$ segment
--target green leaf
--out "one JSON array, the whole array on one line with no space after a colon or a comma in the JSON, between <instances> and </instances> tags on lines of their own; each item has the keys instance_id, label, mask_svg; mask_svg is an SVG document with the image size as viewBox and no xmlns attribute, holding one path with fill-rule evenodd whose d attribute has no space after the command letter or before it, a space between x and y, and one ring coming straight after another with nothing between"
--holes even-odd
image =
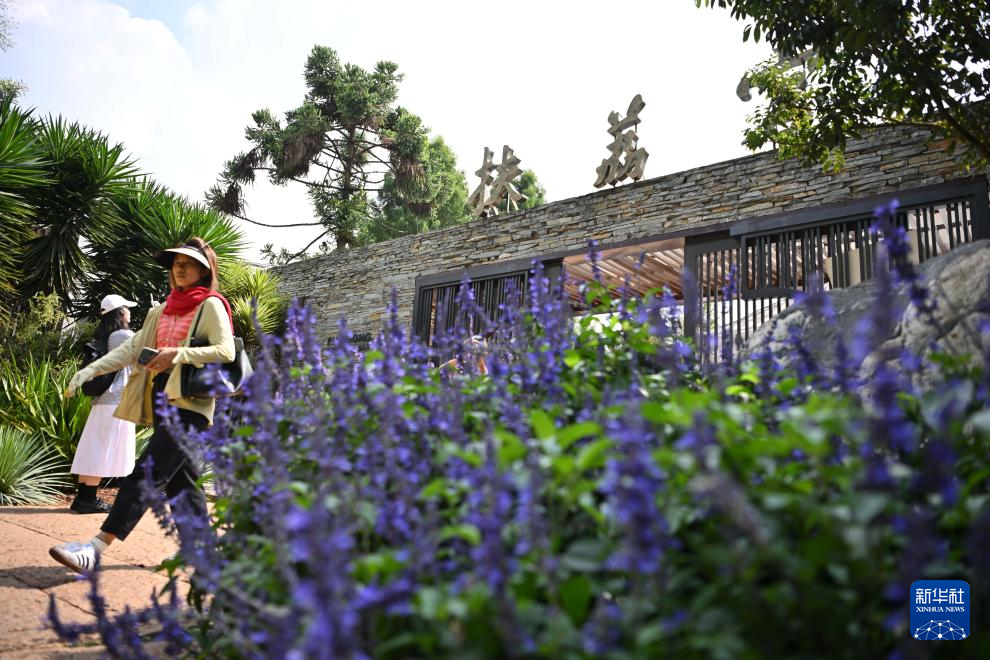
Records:
<instances>
[{"instance_id":1,"label":"green leaf","mask_svg":"<svg viewBox=\"0 0 990 660\"><path fill-rule=\"evenodd\" d=\"M554 457L551 461L551 469L554 475L564 480L568 479L573 474L574 470L575 461L573 457L569 455L561 455Z\"/></svg>"},{"instance_id":2,"label":"green leaf","mask_svg":"<svg viewBox=\"0 0 990 660\"><path fill-rule=\"evenodd\" d=\"M795 377L789 377L780 380L777 385L777 388L781 395L785 397L789 396L800 383Z\"/></svg>"},{"instance_id":3,"label":"green leaf","mask_svg":"<svg viewBox=\"0 0 990 660\"><path fill-rule=\"evenodd\" d=\"M605 465L607 453L612 443L608 438L603 438L583 447L576 460L576 466L579 472L594 468L599 468Z\"/></svg>"},{"instance_id":4,"label":"green leaf","mask_svg":"<svg viewBox=\"0 0 990 660\"><path fill-rule=\"evenodd\" d=\"M526 455L526 447L516 435L502 429L497 429L494 434L498 442L497 456L499 464L503 468L522 458Z\"/></svg>"},{"instance_id":5,"label":"green leaf","mask_svg":"<svg viewBox=\"0 0 990 660\"><path fill-rule=\"evenodd\" d=\"M364 364L367 365L384 360L385 356L381 351L375 350L368 350L364 355Z\"/></svg>"},{"instance_id":6,"label":"green leaf","mask_svg":"<svg viewBox=\"0 0 990 660\"><path fill-rule=\"evenodd\" d=\"M530 423L538 439L546 439L551 437L556 433L556 428L552 419L546 412L540 409L536 409L530 412Z\"/></svg>"},{"instance_id":7,"label":"green leaf","mask_svg":"<svg viewBox=\"0 0 990 660\"><path fill-rule=\"evenodd\" d=\"M739 375L738 379L739 381L749 383L754 385L759 384L759 377L757 372L753 369L750 369Z\"/></svg>"},{"instance_id":8,"label":"green leaf","mask_svg":"<svg viewBox=\"0 0 990 660\"><path fill-rule=\"evenodd\" d=\"M752 394L749 387L743 385L736 384L726 387L725 391L726 395L731 397L733 396L738 397L744 400L748 400L751 398Z\"/></svg>"},{"instance_id":9,"label":"green leaf","mask_svg":"<svg viewBox=\"0 0 990 660\"><path fill-rule=\"evenodd\" d=\"M415 651L419 645L421 640L421 635L411 632L404 632L388 638L383 642L375 646L371 657L381 658L386 657L407 657L416 655ZM396 652L408 646L409 652L397 654Z\"/></svg>"},{"instance_id":10,"label":"green leaf","mask_svg":"<svg viewBox=\"0 0 990 660\"><path fill-rule=\"evenodd\" d=\"M481 535L480 531L476 526L467 524L445 526L440 533L440 542L455 538L460 538L475 546L479 545L481 541Z\"/></svg>"},{"instance_id":11,"label":"green leaf","mask_svg":"<svg viewBox=\"0 0 990 660\"><path fill-rule=\"evenodd\" d=\"M370 502L359 502L356 506L356 511L359 517L369 526L374 526L378 517L378 510L374 504Z\"/></svg>"},{"instance_id":12,"label":"green leaf","mask_svg":"<svg viewBox=\"0 0 990 660\"><path fill-rule=\"evenodd\" d=\"M384 551L359 557L354 563L354 576L360 582L366 584L377 578L381 580L386 580L402 568L404 563L398 560L391 551Z\"/></svg>"},{"instance_id":13,"label":"green leaf","mask_svg":"<svg viewBox=\"0 0 990 660\"><path fill-rule=\"evenodd\" d=\"M601 435L602 431L601 425L593 421L573 423L561 429L557 434L557 441L559 446L563 449L565 449L578 440L583 438Z\"/></svg>"},{"instance_id":14,"label":"green leaf","mask_svg":"<svg viewBox=\"0 0 990 660\"><path fill-rule=\"evenodd\" d=\"M288 483L288 487L291 492L300 497L305 497L309 495L311 491L310 484L304 481L295 480Z\"/></svg>"},{"instance_id":15,"label":"green leaf","mask_svg":"<svg viewBox=\"0 0 990 660\"><path fill-rule=\"evenodd\" d=\"M653 401L649 401L642 404L641 411L643 418L655 424L662 424L670 421L670 416L667 410L667 406L658 402Z\"/></svg>"},{"instance_id":16,"label":"green leaf","mask_svg":"<svg viewBox=\"0 0 990 660\"><path fill-rule=\"evenodd\" d=\"M420 498L425 500L436 499L447 490L448 486L447 479L440 477L429 482L420 492Z\"/></svg>"},{"instance_id":17,"label":"green leaf","mask_svg":"<svg viewBox=\"0 0 990 660\"><path fill-rule=\"evenodd\" d=\"M445 608L444 606L445 598L441 591L434 587L421 587L417 593L416 598L417 610L423 617L429 620L438 619L442 618Z\"/></svg>"},{"instance_id":18,"label":"green leaf","mask_svg":"<svg viewBox=\"0 0 990 660\"><path fill-rule=\"evenodd\" d=\"M885 509L889 502L889 496L877 493L861 493L856 496L855 505L853 511L856 519L864 523L868 523Z\"/></svg>"},{"instance_id":19,"label":"green leaf","mask_svg":"<svg viewBox=\"0 0 990 660\"><path fill-rule=\"evenodd\" d=\"M452 450L451 449L451 454L460 458L473 467L477 467L483 464L484 460L482 456L474 452L457 448Z\"/></svg>"},{"instance_id":20,"label":"green leaf","mask_svg":"<svg viewBox=\"0 0 990 660\"><path fill-rule=\"evenodd\" d=\"M969 418L969 423L972 424L975 429L986 434L990 434L990 410L983 410L976 413Z\"/></svg>"},{"instance_id":21,"label":"green leaf","mask_svg":"<svg viewBox=\"0 0 990 660\"><path fill-rule=\"evenodd\" d=\"M570 576L560 587L560 598L565 610L575 625L580 627L584 622L588 613L593 594L591 580L584 574Z\"/></svg>"},{"instance_id":22,"label":"green leaf","mask_svg":"<svg viewBox=\"0 0 990 660\"><path fill-rule=\"evenodd\" d=\"M592 538L585 538L574 541L569 547L561 559L561 563L564 568L580 573L593 573L603 570L603 564L609 553L609 547L603 540Z\"/></svg>"},{"instance_id":23,"label":"green leaf","mask_svg":"<svg viewBox=\"0 0 990 660\"><path fill-rule=\"evenodd\" d=\"M768 493L763 496L763 505L768 510L776 510L783 509L790 505L793 500L791 495L784 493Z\"/></svg>"}]
</instances>

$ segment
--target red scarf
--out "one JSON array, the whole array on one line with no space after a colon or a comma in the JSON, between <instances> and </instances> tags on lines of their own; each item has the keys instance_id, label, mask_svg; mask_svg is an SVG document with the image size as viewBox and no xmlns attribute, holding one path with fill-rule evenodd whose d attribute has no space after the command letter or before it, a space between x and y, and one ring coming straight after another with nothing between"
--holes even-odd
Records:
<instances>
[{"instance_id":1,"label":"red scarf","mask_svg":"<svg viewBox=\"0 0 990 660\"><path fill-rule=\"evenodd\" d=\"M194 286L181 291L173 288L167 297L162 314L181 316L196 308L208 298L215 297L221 300L225 307L233 330L232 312L229 302L218 292L203 286Z\"/></svg>"}]
</instances>

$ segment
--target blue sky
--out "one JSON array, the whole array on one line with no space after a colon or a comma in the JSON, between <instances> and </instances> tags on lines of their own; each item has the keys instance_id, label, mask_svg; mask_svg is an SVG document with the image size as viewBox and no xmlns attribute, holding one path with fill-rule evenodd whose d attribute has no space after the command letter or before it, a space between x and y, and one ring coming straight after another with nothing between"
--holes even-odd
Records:
<instances>
[{"instance_id":1,"label":"blue sky","mask_svg":"<svg viewBox=\"0 0 990 660\"><path fill-rule=\"evenodd\" d=\"M116 4L128 10L131 15L141 18L161 21L173 31L181 30L184 17L189 8L196 3L173 0L117 0Z\"/></svg>"},{"instance_id":2,"label":"blue sky","mask_svg":"<svg viewBox=\"0 0 990 660\"><path fill-rule=\"evenodd\" d=\"M203 0L196 2L125 0L15 0L14 47L0 55L0 71L29 85L23 103L97 128L124 144L154 178L192 199L200 199L226 160L247 146L242 133L253 111L266 106L278 114L297 106L306 90L301 75L306 55L315 43L335 48L343 61L371 68L377 60L394 60L405 75L398 99L451 145L471 187L486 145L500 155L503 143L512 146L524 167L534 169L552 201L594 192L595 169L606 154L608 112L624 112L634 94L641 93L647 105L641 114L640 145L650 151L647 179L747 154L740 142L746 116L755 108L736 99L735 86L746 69L770 54L766 46L741 43L742 26L722 10L695 9L694 0L630 0L620 3L505 0L499 3L470 3L460 0L380 1L372 4L326 0ZM270 223L312 220L305 196L297 187L278 189L262 182L248 193L250 216ZM253 253L266 241L298 250L315 235L309 230L268 230L246 226Z\"/></svg>"}]
</instances>

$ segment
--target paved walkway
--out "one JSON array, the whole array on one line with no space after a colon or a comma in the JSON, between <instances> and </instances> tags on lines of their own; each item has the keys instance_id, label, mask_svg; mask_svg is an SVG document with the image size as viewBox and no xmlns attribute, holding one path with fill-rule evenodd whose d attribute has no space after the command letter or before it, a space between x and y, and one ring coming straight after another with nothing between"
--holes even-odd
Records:
<instances>
[{"instance_id":1,"label":"paved walkway","mask_svg":"<svg viewBox=\"0 0 990 660\"><path fill-rule=\"evenodd\" d=\"M55 596L60 616L68 622L93 622L87 595L89 584L49 557L48 548L55 543L92 538L105 517L101 514L79 515L65 508L43 507L0 507L0 658L99 658L103 652L97 637L92 637L72 646L60 642L45 622L51 594ZM176 546L157 525L153 515L148 512L126 542L114 543L102 559L101 591L111 612L119 612L129 604L133 609L148 606L152 589L161 590L167 581L164 575L153 571L161 560L176 553Z\"/></svg>"}]
</instances>

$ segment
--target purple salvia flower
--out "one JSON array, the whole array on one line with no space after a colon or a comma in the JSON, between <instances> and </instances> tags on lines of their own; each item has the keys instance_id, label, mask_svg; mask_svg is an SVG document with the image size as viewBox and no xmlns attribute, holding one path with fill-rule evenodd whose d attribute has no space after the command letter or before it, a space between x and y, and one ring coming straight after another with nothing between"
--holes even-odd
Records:
<instances>
[{"instance_id":1,"label":"purple salvia flower","mask_svg":"<svg viewBox=\"0 0 990 660\"><path fill-rule=\"evenodd\" d=\"M165 605L161 604L158 593L152 592L152 610L161 629L155 636L156 640L165 642L165 655L175 656L188 649L193 637L185 630L182 620L190 618L182 616L182 605L179 600L176 580L173 576L161 593L169 592L169 602Z\"/></svg>"},{"instance_id":2,"label":"purple salvia flower","mask_svg":"<svg viewBox=\"0 0 990 660\"><path fill-rule=\"evenodd\" d=\"M688 451L695 455L703 466L707 450L717 444L714 427L708 422L705 411L699 410L694 413L692 426L674 443L674 447L683 451Z\"/></svg>"},{"instance_id":3,"label":"purple salvia flower","mask_svg":"<svg viewBox=\"0 0 990 660\"><path fill-rule=\"evenodd\" d=\"M649 576L656 575L660 570L667 539L667 525L658 507L658 497L664 483L664 476L652 457L650 440L654 432L638 413L637 399L634 393L629 400L627 414L619 419L609 421L606 428L607 435L615 444L612 457L608 462L600 487L606 498L608 515L619 531L619 545L607 563L609 568Z\"/></svg>"},{"instance_id":4,"label":"purple salvia flower","mask_svg":"<svg viewBox=\"0 0 990 660\"><path fill-rule=\"evenodd\" d=\"M605 657L618 648L622 642L622 622L623 616L621 608L614 600L602 600L597 603L591 616L582 630L582 642L584 651L594 657Z\"/></svg>"},{"instance_id":5,"label":"purple salvia flower","mask_svg":"<svg viewBox=\"0 0 990 660\"><path fill-rule=\"evenodd\" d=\"M592 239L587 242L588 250L588 260L591 264L592 273L594 281L602 285L604 284L604 280L602 276L602 272L599 265L601 258L601 254L598 248L597 241Z\"/></svg>"},{"instance_id":6,"label":"purple salvia flower","mask_svg":"<svg viewBox=\"0 0 990 660\"><path fill-rule=\"evenodd\" d=\"M487 436L484 462L468 477L471 487L467 499L469 511L464 519L480 531L480 543L472 548L471 555L478 579L489 587L496 598L504 598L506 586L515 563L503 537L503 532L511 522L514 499L514 490L512 484L498 468L493 441L489 432Z\"/></svg>"}]
</instances>

